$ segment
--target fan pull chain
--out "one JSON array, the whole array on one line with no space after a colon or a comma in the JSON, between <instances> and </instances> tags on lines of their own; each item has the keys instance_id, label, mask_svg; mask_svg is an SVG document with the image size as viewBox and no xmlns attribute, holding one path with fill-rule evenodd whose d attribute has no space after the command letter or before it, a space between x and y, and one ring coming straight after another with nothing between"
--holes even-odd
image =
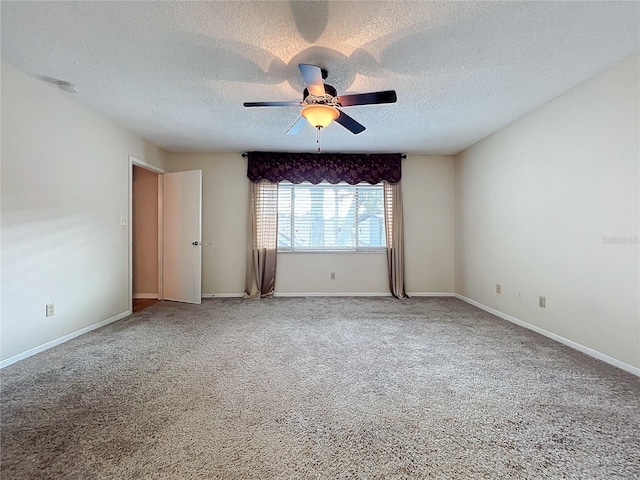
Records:
<instances>
[{"instance_id":1,"label":"fan pull chain","mask_svg":"<svg viewBox=\"0 0 640 480\"><path fill-rule=\"evenodd\" d=\"M321 152L320 143L320 133L321 127L319 126L315 128L317 128L317 144L318 146L317 153L319 153Z\"/></svg>"}]
</instances>

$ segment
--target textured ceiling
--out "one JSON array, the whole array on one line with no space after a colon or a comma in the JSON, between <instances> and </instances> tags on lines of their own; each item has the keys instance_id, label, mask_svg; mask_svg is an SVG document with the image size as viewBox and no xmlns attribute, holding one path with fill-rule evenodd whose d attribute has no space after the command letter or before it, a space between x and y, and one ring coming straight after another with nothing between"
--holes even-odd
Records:
<instances>
[{"instance_id":1,"label":"textured ceiling","mask_svg":"<svg viewBox=\"0 0 640 480\"><path fill-rule=\"evenodd\" d=\"M309 125L299 136L284 136L300 114L297 107L243 108L243 101L301 100L303 86L297 63L313 63L329 70L328 82L342 94L395 89L399 98L396 104L348 107L344 111L366 126L368 130L355 136L334 122L321 132L322 151L363 152L456 153L582 82L639 49L640 2L632 2L271 2L1 2L1 46L4 59L33 76L58 78L74 83L79 91L74 98L170 151L316 151L315 132Z\"/></svg>"}]
</instances>

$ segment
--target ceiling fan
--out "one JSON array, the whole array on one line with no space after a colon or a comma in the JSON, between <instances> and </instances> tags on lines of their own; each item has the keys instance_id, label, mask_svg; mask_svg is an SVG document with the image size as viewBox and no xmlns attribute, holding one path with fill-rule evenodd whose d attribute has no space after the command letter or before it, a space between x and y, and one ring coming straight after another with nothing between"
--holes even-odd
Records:
<instances>
[{"instance_id":1,"label":"ceiling fan","mask_svg":"<svg viewBox=\"0 0 640 480\"><path fill-rule=\"evenodd\" d=\"M306 85L302 101L250 102L245 102L244 107L264 107L297 106L302 107L299 118L285 134L290 135L298 134L303 128L306 121L319 130L335 121L353 133L358 134L365 130L364 126L338 108L360 105L391 103L395 103L397 99L396 92L391 90L358 94L338 95L336 89L330 85L323 83L327 75L327 71L317 66L308 64L298 64L299 68Z\"/></svg>"}]
</instances>

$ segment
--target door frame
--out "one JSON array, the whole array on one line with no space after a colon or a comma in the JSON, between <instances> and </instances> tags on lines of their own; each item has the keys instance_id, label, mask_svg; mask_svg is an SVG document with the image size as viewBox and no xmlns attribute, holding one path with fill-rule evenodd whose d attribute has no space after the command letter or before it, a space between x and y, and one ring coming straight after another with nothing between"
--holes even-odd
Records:
<instances>
[{"instance_id":1,"label":"door frame","mask_svg":"<svg viewBox=\"0 0 640 480\"><path fill-rule=\"evenodd\" d=\"M163 271L163 260L162 256L163 238L163 174L168 172L161 168L132 156L129 156L129 187L128 216L129 220L128 231L128 309L133 314L133 170L134 166L146 169L158 173L158 278L158 298L160 301L163 297L163 287L162 283Z\"/></svg>"}]
</instances>

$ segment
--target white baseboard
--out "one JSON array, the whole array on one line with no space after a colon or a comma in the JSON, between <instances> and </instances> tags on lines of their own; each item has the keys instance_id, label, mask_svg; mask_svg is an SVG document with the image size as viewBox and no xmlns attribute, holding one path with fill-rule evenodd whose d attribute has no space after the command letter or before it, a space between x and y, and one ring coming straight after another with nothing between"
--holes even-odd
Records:
<instances>
[{"instance_id":1,"label":"white baseboard","mask_svg":"<svg viewBox=\"0 0 640 480\"><path fill-rule=\"evenodd\" d=\"M131 296L135 299L157 299L159 298L158 293L135 293Z\"/></svg>"},{"instance_id":2,"label":"white baseboard","mask_svg":"<svg viewBox=\"0 0 640 480\"><path fill-rule=\"evenodd\" d=\"M273 295L276 297L303 297L307 296L311 297L316 296L327 296L342 297L346 296L351 297L387 297L392 296L390 292L312 292L290 293L282 293L278 292ZM456 295L451 292L407 292L408 297L453 297Z\"/></svg>"},{"instance_id":3,"label":"white baseboard","mask_svg":"<svg viewBox=\"0 0 640 480\"><path fill-rule=\"evenodd\" d=\"M63 336L59 338L46 343L11 357L0 362L0 369L41 352L66 342L81 335L122 319L132 314L131 311L126 311L104 320Z\"/></svg>"},{"instance_id":4,"label":"white baseboard","mask_svg":"<svg viewBox=\"0 0 640 480\"><path fill-rule=\"evenodd\" d=\"M275 292L273 297L387 297L391 296L391 292Z\"/></svg>"},{"instance_id":5,"label":"white baseboard","mask_svg":"<svg viewBox=\"0 0 640 480\"><path fill-rule=\"evenodd\" d=\"M205 299L212 298L240 298L244 296L244 292L240 293L205 293L201 294L201 298Z\"/></svg>"},{"instance_id":6,"label":"white baseboard","mask_svg":"<svg viewBox=\"0 0 640 480\"><path fill-rule=\"evenodd\" d=\"M536 326L523 321L517 318L495 309L489 307L462 295L455 294L455 297L496 316L500 318L538 333L590 356L621 369L640 377L640 368L630 365L595 350L565 338Z\"/></svg>"},{"instance_id":7,"label":"white baseboard","mask_svg":"<svg viewBox=\"0 0 640 480\"><path fill-rule=\"evenodd\" d=\"M454 297L455 295L454 293L450 292L407 292L408 297Z\"/></svg>"},{"instance_id":8,"label":"white baseboard","mask_svg":"<svg viewBox=\"0 0 640 480\"><path fill-rule=\"evenodd\" d=\"M388 292L275 292L273 296L276 297L360 297L390 297L392 293ZM456 295L451 292L407 292L410 297L453 297ZM244 292L242 293L204 293L200 296L204 299L211 298L240 298L244 296Z\"/></svg>"}]
</instances>

